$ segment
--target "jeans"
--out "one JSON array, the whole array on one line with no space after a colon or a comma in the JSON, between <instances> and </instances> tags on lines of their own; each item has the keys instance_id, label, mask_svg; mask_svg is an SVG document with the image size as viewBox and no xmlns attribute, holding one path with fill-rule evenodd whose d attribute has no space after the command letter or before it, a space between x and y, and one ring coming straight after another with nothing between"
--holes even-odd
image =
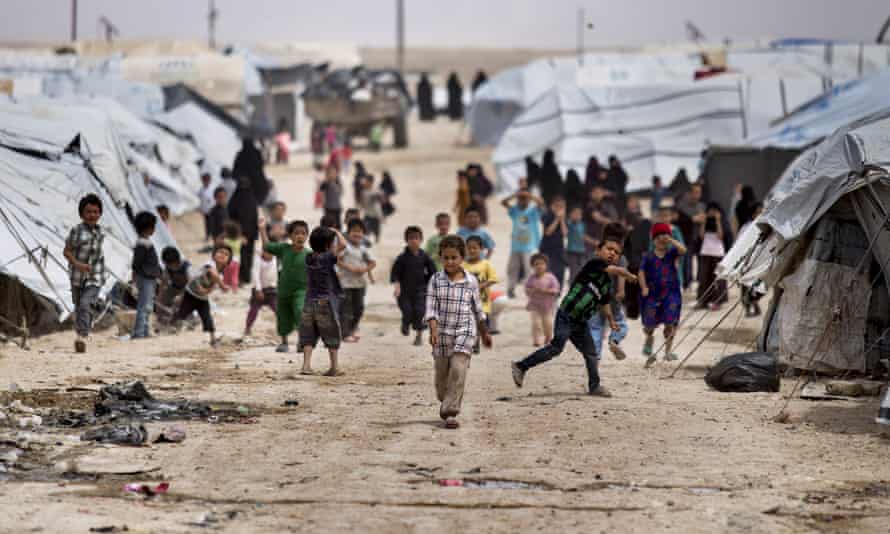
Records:
<instances>
[{"instance_id":1,"label":"jeans","mask_svg":"<svg viewBox=\"0 0 890 534\"><path fill-rule=\"evenodd\" d=\"M78 336L85 337L89 335L91 331L94 313L94 307L99 298L100 288L95 286L82 286L80 287L72 287L72 293L73 303L75 307L75 329Z\"/></svg>"},{"instance_id":2,"label":"jeans","mask_svg":"<svg viewBox=\"0 0 890 534\"><path fill-rule=\"evenodd\" d=\"M150 314L153 310L156 291L158 283L157 279L144 277L140 275L136 275L136 283L138 294L137 308L134 326L132 334L132 338L141 338L148 337L150 332L149 321Z\"/></svg>"},{"instance_id":3,"label":"jeans","mask_svg":"<svg viewBox=\"0 0 890 534\"><path fill-rule=\"evenodd\" d=\"M601 358L602 353L603 333L606 329L610 331L609 337L609 341L618 344L628 335L628 325L624 313L622 304L613 303L611 307L614 319L619 327L618 331L612 331L605 316L602 312L597 313L589 322L590 334L598 356Z\"/></svg>"},{"instance_id":4,"label":"jeans","mask_svg":"<svg viewBox=\"0 0 890 534\"><path fill-rule=\"evenodd\" d=\"M571 341L583 356L588 375L588 391L593 392L600 386L600 378L598 372L598 359L595 347L590 336L590 330L586 321L580 321L573 319L561 309L557 313L554 328L553 339L546 345L536 351L517 364L521 370L526 371L538 365L554 358L562 353L567 342Z\"/></svg>"}]
</instances>

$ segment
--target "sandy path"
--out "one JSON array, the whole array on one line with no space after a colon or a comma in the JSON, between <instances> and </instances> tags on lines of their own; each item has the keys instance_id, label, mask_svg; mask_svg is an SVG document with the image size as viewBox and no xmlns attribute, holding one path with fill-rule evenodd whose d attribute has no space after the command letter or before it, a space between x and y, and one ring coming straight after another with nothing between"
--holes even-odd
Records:
<instances>
[{"instance_id":1,"label":"sandy path","mask_svg":"<svg viewBox=\"0 0 890 534\"><path fill-rule=\"evenodd\" d=\"M334 379L297 376L298 354L274 354L274 318L264 311L253 347L210 350L197 332L139 342L120 342L101 331L87 356L71 353L71 332L40 338L28 352L7 346L0 349L0 391L11 381L26 389L55 388L140 377L159 395L244 403L262 413L254 424L185 423L188 436L183 443L137 448L93 447L83 459L160 467L160 477L171 482L171 495L148 501L121 493L121 478L94 483L0 483L0 532L87 532L90 527L125 524L135 532L186 532L203 530L188 523L211 511L219 521L210 525L226 532L330 531L334 532L533 531L633 531L728 532L883 531L890 511L890 468L886 461L887 442L872 423L877 401L824 403L792 402L790 424L768 422L782 404L779 394L730 395L709 391L700 379L701 367L722 351L736 317L731 317L693 359L690 372L670 381L657 378L667 370L643 371L639 325L632 322L628 361L602 360L603 381L616 395L611 400L584 397L585 374L580 356L573 350L530 373L523 391L513 388L507 364L530 351L527 316L518 301L505 314L495 348L473 359L460 431L439 429L428 347L415 348L396 331L398 313L386 283L370 290L362 342L342 350L346 376ZM444 123L414 126L411 150L358 155L376 175L386 166L398 180L398 213L384 226L384 241L377 249L380 280L386 280L390 263L400 249L403 226L420 223L431 232L434 213L451 206L454 169L472 159L488 163L486 151L454 147L458 126ZM270 170L294 214L316 223L321 214L310 209L314 176L302 157L289 168ZM540 485L533 489L440 488L435 481L445 478L517 480ZM246 294L220 298L222 332L239 333L246 309ZM495 259L503 274L509 221L494 204L492 230L501 247ZM183 242L194 251L199 219L189 218L176 224ZM742 319L736 338L751 339L759 323ZM716 317L709 317L680 349L689 349ZM317 351L315 368L325 369L327 355ZM285 399L299 399L298 407L282 408Z\"/></svg>"}]
</instances>

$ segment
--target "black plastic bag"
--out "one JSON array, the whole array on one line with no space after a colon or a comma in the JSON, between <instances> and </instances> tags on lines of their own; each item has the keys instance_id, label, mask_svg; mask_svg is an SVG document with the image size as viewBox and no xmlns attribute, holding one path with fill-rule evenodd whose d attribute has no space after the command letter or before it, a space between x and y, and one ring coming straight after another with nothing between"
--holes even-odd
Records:
<instances>
[{"instance_id":1,"label":"black plastic bag","mask_svg":"<svg viewBox=\"0 0 890 534\"><path fill-rule=\"evenodd\" d=\"M778 392L780 388L780 379L776 357L772 354L760 352L750 352L731 355L724 358L705 375L704 380L712 388L722 392Z\"/></svg>"}]
</instances>

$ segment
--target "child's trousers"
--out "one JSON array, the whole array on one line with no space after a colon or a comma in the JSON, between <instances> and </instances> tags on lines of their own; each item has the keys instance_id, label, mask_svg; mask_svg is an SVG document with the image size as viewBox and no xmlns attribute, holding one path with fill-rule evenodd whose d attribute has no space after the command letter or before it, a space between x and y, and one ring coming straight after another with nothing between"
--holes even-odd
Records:
<instances>
[{"instance_id":1,"label":"child's trousers","mask_svg":"<svg viewBox=\"0 0 890 534\"><path fill-rule=\"evenodd\" d=\"M511 251L509 257L507 270L508 278L508 294L513 295L517 286L521 284L529 273L531 253L517 252Z\"/></svg>"},{"instance_id":2,"label":"child's trousers","mask_svg":"<svg viewBox=\"0 0 890 534\"><path fill-rule=\"evenodd\" d=\"M258 316L260 309L264 306L268 306L277 315L277 293L276 288L266 288L262 289L263 299L258 301L252 294L249 303L249 308L246 319L245 331L250 331Z\"/></svg>"},{"instance_id":3,"label":"child's trousers","mask_svg":"<svg viewBox=\"0 0 890 534\"><path fill-rule=\"evenodd\" d=\"M548 344L553 337L553 313L549 312L545 313L537 310L530 310L530 314L532 326L532 332L533 338L536 342L543 337L543 342Z\"/></svg>"},{"instance_id":4,"label":"child's trousers","mask_svg":"<svg viewBox=\"0 0 890 534\"><path fill-rule=\"evenodd\" d=\"M441 403L440 410L440 418L445 419L459 415L463 398L467 373L470 363L470 354L454 353L449 356L434 356L435 366L435 386L438 399Z\"/></svg>"},{"instance_id":5,"label":"child's trousers","mask_svg":"<svg viewBox=\"0 0 890 534\"><path fill-rule=\"evenodd\" d=\"M596 313L589 322L591 337L595 347L599 359L602 359L602 348L604 332L609 331L609 341L618 344L627 336L629 328L624 314L623 305L615 303L611 305L614 320L619 327L619 331L612 331L610 326L604 314L601 312Z\"/></svg>"},{"instance_id":6,"label":"child's trousers","mask_svg":"<svg viewBox=\"0 0 890 534\"><path fill-rule=\"evenodd\" d=\"M423 322L423 318L425 313L426 298L425 291L420 291L413 294L408 294L402 293L397 300L402 316L402 323L403 327L409 326L418 332L422 331L425 326Z\"/></svg>"}]
</instances>

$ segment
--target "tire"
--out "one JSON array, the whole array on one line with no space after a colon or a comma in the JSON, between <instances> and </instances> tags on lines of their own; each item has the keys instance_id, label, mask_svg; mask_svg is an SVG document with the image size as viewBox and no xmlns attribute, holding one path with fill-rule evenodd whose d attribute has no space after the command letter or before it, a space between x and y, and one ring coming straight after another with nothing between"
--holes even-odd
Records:
<instances>
[{"instance_id":1,"label":"tire","mask_svg":"<svg viewBox=\"0 0 890 534\"><path fill-rule=\"evenodd\" d=\"M408 134L408 130L406 117L400 116L392 121L393 134L394 140L394 146L397 148L405 148L409 145Z\"/></svg>"}]
</instances>

